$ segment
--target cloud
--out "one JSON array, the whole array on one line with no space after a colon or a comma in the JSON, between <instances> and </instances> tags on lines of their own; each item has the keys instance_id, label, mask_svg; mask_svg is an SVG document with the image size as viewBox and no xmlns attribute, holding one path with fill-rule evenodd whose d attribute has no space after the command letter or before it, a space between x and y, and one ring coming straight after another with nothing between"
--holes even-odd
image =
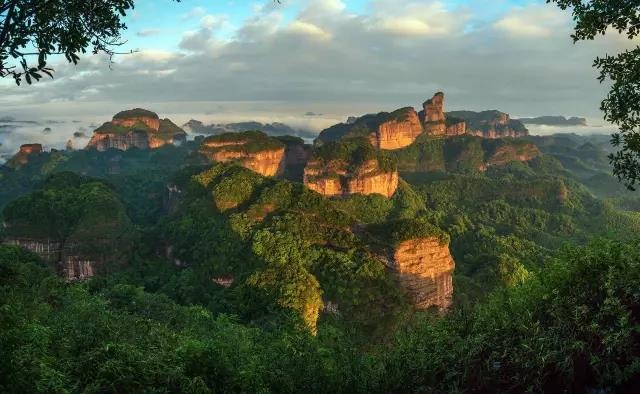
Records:
<instances>
[{"instance_id":1,"label":"cloud","mask_svg":"<svg viewBox=\"0 0 640 394\"><path fill-rule=\"evenodd\" d=\"M195 7L185 14L182 15L181 20L184 20L183 21L199 17L201 17L207 13L206 9L202 7Z\"/></svg>"},{"instance_id":2,"label":"cloud","mask_svg":"<svg viewBox=\"0 0 640 394\"><path fill-rule=\"evenodd\" d=\"M85 57L76 67L62 62L55 64L57 78L28 87L3 86L0 104L7 114L44 111L53 113L83 111L101 114L99 122L121 108L139 106L172 113L204 113L223 104L227 108L242 108L248 120L260 113L283 112L301 114L310 111L341 119L345 116L420 104L438 90L446 91L448 109L500 109L518 116L553 114L599 116L598 104L606 89L595 80L596 74L591 67L593 58L620 46L617 38L572 45L570 37L571 17L550 5L513 8L489 20L476 17L472 9L453 6L447 1L372 0L358 14L337 0L298 0L290 5L263 5L232 29L229 35L220 36L219 29L231 29L225 17L192 10L189 14L200 25L176 36L173 50L145 50L128 56L117 56L113 65L103 56Z\"/></svg>"},{"instance_id":3,"label":"cloud","mask_svg":"<svg viewBox=\"0 0 640 394\"><path fill-rule=\"evenodd\" d=\"M138 31L136 34L136 36L141 37L148 37L157 35L161 33L161 30L159 29L145 29Z\"/></svg>"},{"instance_id":4,"label":"cloud","mask_svg":"<svg viewBox=\"0 0 640 394\"><path fill-rule=\"evenodd\" d=\"M502 33L512 38L526 37L527 38L540 38L549 37L559 30L565 30L571 23L559 9L550 6L532 5L531 6L515 8L494 23L493 27Z\"/></svg>"},{"instance_id":5,"label":"cloud","mask_svg":"<svg viewBox=\"0 0 640 394\"><path fill-rule=\"evenodd\" d=\"M298 20L296 20L289 25L289 31L295 34L299 34L305 36L315 39L322 40L329 40L333 37L330 33L319 27L311 23L306 22Z\"/></svg>"}]
</instances>

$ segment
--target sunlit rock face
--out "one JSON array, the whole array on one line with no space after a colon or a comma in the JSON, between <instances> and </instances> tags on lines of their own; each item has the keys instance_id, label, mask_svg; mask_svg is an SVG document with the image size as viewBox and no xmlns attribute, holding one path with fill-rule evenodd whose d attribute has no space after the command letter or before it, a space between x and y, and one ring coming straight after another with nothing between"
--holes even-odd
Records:
<instances>
[{"instance_id":1,"label":"sunlit rock face","mask_svg":"<svg viewBox=\"0 0 640 394\"><path fill-rule=\"evenodd\" d=\"M513 161L519 161L524 162L529 161L541 155L540 150L533 144L525 144L520 146L508 145L500 146L493 152L487 162L487 166L501 166Z\"/></svg>"},{"instance_id":2,"label":"sunlit rock face","mask_svg":"<svg viewBox=\"0 0 640 394\"><path fill-rule=\"evenodd\" d=\"M182 145L186 139L186 132L180 128L168 119L160 119L157 114L147 110L137 108L132 110L123 111L115 115L112 121L105 123L96 130L87 146L88 149L95 149L99 151L105 151L109 149L127 150L132 148L143 149L155 149L169 144Z\"/></svg>"},{"instance_id":3,"label":"sunlit rock face","mask_svg":"<svg viewBox=\"0 0 640 394\"><path fill-rule=\"evenodd\" d=\"M444 93L438 92L430 99L423 103L424 117L424 127L427 134L436 136L445 135L446 129L444 110Z\"/></svg>"},{"instance_id":4,"label":"sunlit rock face","mask_svg":"<svg viewBox=\"0 0 640 394\"><path fill-rule=\"evenodd\" d=\"M29 163L31 157L43 153L43 149L42 145L37 143L31 144L25 144L21 145L19 150L12 158L7 161L6 165L9 167L19 167L25 165Z\"/></svg>"},{"instance_id":5,"label":"sunlit rock face","mask_svg":"<svg viewBox=\"0 0 640 394\"><path fill-rule=\"evenodd\" d=\"M454 261L450 253L448 243L436 237L428 237L404 241L397 245L393 254L391 268L397 276L399 283L411 297L415 308L424 309L435 307L441 310L445 310L451 305L453 291L452 276L455 266Z\"/></svg>"},{"instance_id":6,"label":"sunlit rock face","mask_svg":"<svg viewBox=\"0 0 640 394\"><path fill-rule=\"evenodd\" d=\"M386 171L381 169L376 160L370 160L359 165L353 171L349 171L347 163L334 162L324 165L318 161L310 161L305 169L304 176L304 183L308 188L328 197L337 197L346 196L354 194L362 194L366 195L375 194L379 194L388 198L392 197L398 186L399 178L397 170Z\"/></svg>"},{"instance_id":7,"label":"sunlit rock face","mask_svg":"<svg viewBox=\"0 0 640 394\"><path fill-rule=\"evenodd\" d=\"M458 136L466 134L466 122L462 120L454 119L446 119L446 136Z\"/></svg>"},{"instance_id":8,"label":"sunlit rock face","mask_svg":"<svg viewBox=\"0 0 640 394\"><path fill-rule=\"evenodd\" d=\"M397 189L399 180L398 172L394 171L384 172L379 169L377 161L371 160L361 165L347 181L347 194L362 194L366 195L373 194L380 194L387 198L391 198Z\"/></svg>"},{"instance_id":9,"label":"sunlit rock face","mask_svg":"<svg viewBox=\"0 0 640 394\"><path fill-rule=\"evenodd\" d=\"M233 162L258 173L264 176L280 176L284 173L285 165L285 145L278 140L258 131L251 131L239 133L227 133L215 136L208 137L204 139L198 151L210 160L217 162Z\"/></svg>"},{"instance_id":10,"label":"sunlit rock face","mask_svg":"<svg viewBox=\"0 0 640 394\"><path fill-rule=\"evenodd\" d=\"M120 112L113 117L112 123L115 125L119 125L130 129L140 123L145 124L149 129L157 131L160 129L160 120L157 114L147 110L136 108L136 109Z\"/></svg>"},{"instance_id":11,"label":"sunlit rock face","mask_svg":"<svg viewBox=\"0 0 640 394\"><path fill-rule=\"evenodd\" d=\"M472 135L491 139L507 137L513 137L515 138L528 136L528 131L524 124L520 121L511 119L509 115L499 111L494 110L490 111L475 112L471 111L455 111L447 113L447 117L450 117L464 120L466 123L466 133Z\"/></svg>"},{"instance_id":12,"label":"sunlit rock face","mask_svg":"<svg viewBox=\"0 0 640 394\"><path fill-rule=\"evenodd\" d=\"M412 108L404 108L394 112L396 115L378 125L377 130L370 135L370 140L373 145L380 149L391 150L400 149L412 144L415 140L423 131L417 112Z\"/></svg>"}]
</instances>

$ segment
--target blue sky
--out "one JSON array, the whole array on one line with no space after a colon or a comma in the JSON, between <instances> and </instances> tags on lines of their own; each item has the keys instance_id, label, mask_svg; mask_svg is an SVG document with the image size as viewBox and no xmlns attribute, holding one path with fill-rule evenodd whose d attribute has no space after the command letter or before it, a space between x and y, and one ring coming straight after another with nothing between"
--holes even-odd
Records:
<instances>
[{"instance_id":1,"label":"blue sky","mask_svg":"<svg viewBox=\"0 0 640 394\"><path fill-rule=\"evenodd\" d=\"M136 0L136 10L126 18L129 28L122 36L128 41L122 50L139 49L135 54L116 57L113 65L103 56L86 55L76 67L61 61L54 62L55 78L27 88L4 84L0 104L7 116L76 117L80 113L99 124L116 112L131 107L144 107L176 118L178 122L192 117L214 121L258 120L262 121L307 122L316 130L349 116L409 106L418 107L436 91L445 91L448 109L498 109L516 116L562 115L588 117L602 123L599 104L607 89L596 81L596 71L591 67L593 59L606 53L615 53L635 44L615 35L575 46L569 37L573 26L571 14L541 0L282 0L282 4L273 4L270 0L252 1L185 0L179 4L166 0ZM303 117L306 112L322 113L322 119Z\"/></svg>"},{"instance_id":2,"label":"blue sky","mask_svg":"<svg viewBox=\"0 0 640 394\"><path fill-rule=\"evenodd\" d=\"M267 7L275 9L283 14L285 23L293 19L300 11L304 4L299 1L291 0L283 0L280 4L263 1L252 1L232 0L228 1L186 0L178 4L169 4L171 0L138 0L134 12L127 17L126 21L129 28L124 35L128 42L127 49L149 48L170 50L177 48L182 32L189 30L197 30L200 26L200 19L206 15L214 15L225 19L224 27L217 33L218 37L225 39L232 39L236 29L241 26L254 15L256 8ZM479 23L487 23L506 13L515 7L522 7L532 4L540 4L544 1L520 0L449 0L442 3L450 10L467 9L471 11L474 19L470 26ZM348 0L343 2L345 6L345 12L361 15L365 15L371 12L372 5L370 0Z\"/></svg>"}]
</instances>

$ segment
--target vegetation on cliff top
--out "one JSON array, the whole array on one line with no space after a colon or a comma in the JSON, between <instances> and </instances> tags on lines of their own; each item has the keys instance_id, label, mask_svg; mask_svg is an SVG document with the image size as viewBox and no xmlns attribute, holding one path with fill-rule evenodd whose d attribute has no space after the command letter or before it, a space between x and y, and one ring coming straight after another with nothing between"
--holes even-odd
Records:
<instances>
[{"instance_id":1,"label":"vegetation on cliff top","mask_svg":"<svg viewBox=\"0 0 640 394\"><path fill-rule=\"evenodd\" d=\"M265 151L275 150L284 148L286 145L277 138L271 137L260 131L232 132L206 137L203 141L200 149L205 152L228 151L239 151L249 153L255 153ZM229 144L217 147L207 146L208 143Z\"/></svg>"}]
</instances>

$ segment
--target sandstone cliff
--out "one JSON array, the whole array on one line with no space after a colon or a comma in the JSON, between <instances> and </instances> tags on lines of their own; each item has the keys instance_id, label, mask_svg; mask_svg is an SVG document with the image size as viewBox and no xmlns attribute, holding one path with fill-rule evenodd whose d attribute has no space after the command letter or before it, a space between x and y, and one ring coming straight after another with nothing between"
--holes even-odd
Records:
<instances>
[{"instance_id":1,"label":"sandstone cliff","mask_svg":"<svg viewBox=\"0 0 640 394\"><path fill-rule=\"evenodd\" d=\"M304 171L304 184L309 188L326 196L335 197L357 194L379 194L389 198L394 194L398 186L399 177L396 163L382 152L372 147L366 138L357 138L331 143L318 148L314 152Z\"/></svg>"},{"instance_id":2,"label":"sandstone cliff","mask_svg":"<svg viewBox=\"0 0 640 394\"><path fill-rule=\"evenodd\" d=\"M30 157L43 153L43 148L41 144L33 143L35 144L25 144L21 145L19 150L12 158L7 161L6 165L9 167L19 167L25 165L29 162Z\"/></svg>"},{"instance_id":3,"label":"sandstone cliff","mask_svg":"<svg viewBox=\"0 0 640 394\"><path fill-rule=\"evenodd\" d=\"M447 117L462 119L466 122L466 133L472 135L491 139L507 137L523 137L528 135L528 131L522 122L511 119L508 114L498 111L493 110L491 111L476 112L470 111L455 111L447 113Z\"/></svg>"},{"instance_id":4,"label":"sandstone cliff","mask_svg":"<svg viewBox=\"0 0 640 394\"><path fill-rule=\"evenodd\" d=\"M4 244L17 246L37 254L45 261L54 265L58 274L68 281L75 281L87 279L93 277L99 269L101 263L94 259L88 259L73 255L74 246L68 245L64 246L59 242L49 239L9 238L3 242Z\"/></svg>"},{"instance_id":5,"label":"sandstone cliff","mask_svg":"<svg viewBox=\"0 0 640 394\"><path fill-rule=\"evenodd\" d=\"M438 92L430 99L423 103L424 117L424 126L427 134L437 136L446 134L446 128L444 110L444 95L442 92Z\"/></svg>"},{"instance_id":6,"label":"sandstone cliff","mask_svg":"<svg viewBox=\"0 0 640 394\"><path fill-rule=\"evenodd\" d=\"M402 242L396 246L390 268L394 271L397 276L399 284L407 291L412 298L414 306L418 309L433 307L443 310L450 306L453 292L452 276L455 266L453 259L450 253L448 243L434 236L432 237L412 239Z\"/></svg>"},{"instance_id":7,"label":"sandstone cliff","mask_svg":"<svg viewBox=\"0 0 640 394\"><path fill-rule=\"evenodd\" d=\"M524 162L529 161L541 155L540 151L534 144L530 143L510 144L504 143L490 149L490 155L487 160L487 166L498 166L506 164L513 161L520 161Z\"/></svg>"},{"instance_id":8,"label":"sandstone cliff","mask_svg":"<svg viewBox=\"0 0 640 394\"><path fill-rule=\"evenodd\" d=\"M285 167L285 145L277 139L269 137L264 133L257 131L249 131L238 133L227 133L215 136L211 136L204 139L198 151L210 160L217 162L234 162L242 166L258 173L264 176L279 176L283 175Z\"/></svg>"},{"instance_id":9,"label":"sandstone cliff","mask_svg":"<svg viewBox=\"0 0 640 394\"><path fill-rule=\"evenodd\" d=\"M369 136L371 143L379 149L392 150L399 149L412 144L415 140L423 131L417 112L412 107L406 107L398 110L389 115L387 119L381 122Z\"/></svg>"},{"instance_id":10,"label":"sandstone cliff","mask_svg":"<svg viewBox=\"0 0 640 394\"><path fill-rule=\"evenodd\" d=\"M180 128L168 119L161 119L153 112L141 109L134 109L116 114L111 121L105 123L96 130L86 148L102 151L110 149L127 150L132 148L145 149L154 149L170 144L179 145L186 141L186 133Z\"/></svg>"}]
</instances>

